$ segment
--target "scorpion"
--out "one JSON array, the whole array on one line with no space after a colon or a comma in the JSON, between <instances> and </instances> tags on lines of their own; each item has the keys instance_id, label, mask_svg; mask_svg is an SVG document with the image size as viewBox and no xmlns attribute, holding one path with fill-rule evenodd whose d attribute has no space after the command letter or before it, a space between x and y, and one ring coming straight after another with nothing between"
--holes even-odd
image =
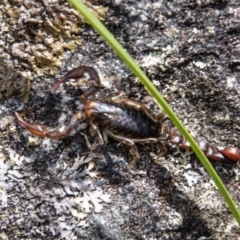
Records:
<instances>
[{"instance_id":1,"label":"scorpion","mask_svg":"<svg viewBox=\"0 0 240 240\"><path fill-rule=\"evenodd\" d=\"M93 67L87 66L80 66L71 70L56 83L53 89L57 90L62 83L72 79L81 79L87 72L93 84L85 90L79 100L83 103L83 109L72 116L68 124L60 128L49 129L38 123L31 123L24 121L18 112L15 112L15 115L20 124L33 134L43 138L46 137L53 139L60 139L67 136L81 119L85 119L89 122L90 128L90 137L98 136L98 141L91 144L87 135L81 132L84 137L89 150L93 150L107 142L109 137L113 138L118 141L129 146L132 159L128 166L128 171L137 162L140 157L135 143L158 143L163 146L163 150L159 156L163 156L167 150L164 145L169 144L176 145L183 149L192 150L190 145L176 129L170 127L163 123L163 119L165 115L161 110L155 117L150 111L145 104L126 98L120 98L118 93L115 97L110 97L100 100L95 100L95 96L101 87L100 79L98 73ZM197 141L200 148L210 160L226 163L232 163L240 161L240 150L233 147L225 147L213 146L204 141ZM121 91L121 83L119 79L113 82L119 94Z\"/></svg>"}]
</instances>

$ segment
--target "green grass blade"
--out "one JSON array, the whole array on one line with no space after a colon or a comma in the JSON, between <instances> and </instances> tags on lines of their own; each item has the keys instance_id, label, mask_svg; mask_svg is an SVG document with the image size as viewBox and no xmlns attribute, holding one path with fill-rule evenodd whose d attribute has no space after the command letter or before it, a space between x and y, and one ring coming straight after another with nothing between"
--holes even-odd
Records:
<instances>
[{"instance_id":1,"label":"green grass blade","mask_svg":"<svg viewBox=\"0 0 240 240\"><path fill-rule=\"evenodd\" d=\"M206 157L192 137L173 111L152 83L131 57L114 37L106 28L94 14L85 6L81 0L68 0L72 6L80 12L91 26L96 30L113 49L117 54L125 63L139 79L148 91L156 100L168 116L184 137L190 144L193 150L196 154L200 160L215 183L224 199L239 225L240 225L240 214L235 204L223 183Z\"/></svg>"}]
</instances>

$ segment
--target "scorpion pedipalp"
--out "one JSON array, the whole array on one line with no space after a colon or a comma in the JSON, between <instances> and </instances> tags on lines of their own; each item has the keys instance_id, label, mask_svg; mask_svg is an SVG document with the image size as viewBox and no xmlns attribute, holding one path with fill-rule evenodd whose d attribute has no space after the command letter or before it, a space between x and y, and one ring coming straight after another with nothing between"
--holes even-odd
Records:
<instances>
[{"instance_id":1,"label":"scorpion pedipalp","mask_svg":"<svg viewBox=\"0 0 240 240\"><path fill-rule=\"evenodd\" d=\"M100 86L101 83L100 80L99 76L97 72L94 68L87 66L80 66L76 68L75 68L70 71L64 76L54 85L53 89L56 90L59 86L62 83L70 79L78 79L83 77L86 72L88 73L92 80L93 78L94 82L95 80L96 86Z\"/></svg>"},{"instance_id":2,"label":"scorpion pedipalp","mask_svg":"<svg viewBox=\"0 0 240 240\"><path fill-rule=\"evenodd\" d=\"M27 129L33 134L39 137L43 137L41 138L47 137L53 139L59 139L63 138L69 134L75 126L80 119L82 118L82 114L80 113L73 115L68 124L64 127L57 128L53 129L48 129L44 126L42 124L36 123L29 123L23 120L19 113L15 112L15 115L19 122Z\"/></svg>"},{"instance_id":3,"label":"scorpion pedipalp","mask_svg":"<svg viewBox=\"0 0 240 240\"><path fill-rule=\"evenodd\" d=\"M90 96L95 94L99 89L101 85L100 79L98 74L96 70L94 68L87 66L80 66L76 68L75 68L70 71L57 82L53 87L54 91L59 87L61 83L68 81L66 80L74 79L78 79L83 77L86 72L88 73L90 77L93 81L93 85L87 89L85 91L83 94L84 101L86 101L85 99Z\"/></svg>"},{"instance_id":4,"label":"scorpion pedipalp","mask_svg":"<svg viewBox=\"0 0 240 240\"><path fill-rule=\"evenodd\" d=\"M46 129L43 125L39 124L29 123L23 120L22 117L20 117L19 113L15 112L15 115L19 122L27 129L33 134L38 136L41 137L45 137L46 135Z\"/></svg>"}]
</instances>

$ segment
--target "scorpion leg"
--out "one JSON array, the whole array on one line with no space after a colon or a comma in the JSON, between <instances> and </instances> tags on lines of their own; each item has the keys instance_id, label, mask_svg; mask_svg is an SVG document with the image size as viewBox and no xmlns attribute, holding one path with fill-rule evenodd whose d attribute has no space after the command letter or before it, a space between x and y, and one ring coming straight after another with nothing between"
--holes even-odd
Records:
<instances>
[{"instance_id":1,"label":"scorpion leg","mask_svg":"<svg viewBox=\"0 0 240 240\"><path fill-rule=\"evenodd\" d=\"M111 94L107 96L108 100L109 98L113 101L121 96L122 92L122 90L121 92L122 88L121 79L115 76L110 78L109 77L108 81L112 82L117 91L117 93Z\"/></svg>"},{"instance_id":2,"label":"scorpion leg","mask_svg":"<svg viewBox=\"0 0 240 240\"><path fill-rule=\"evenodd\" d=\"M108 131L104 131L106 132L106 134L120 142L121 142L129 146L130 148L130 153L131 153L133 157L132 161L128 164L127 168L129 172L133 172L131 170L132 166L136 164L136 163L139 159L140 158L137 147L135 144L135 142L140 143L156 143L158 140L155 138L137 139L131 139L116 135ZM166 153L164 152L161 154L163 155Z\"/></svg>"},{"instance_id":3,"label":"scorpion leg","mask_svg":"<svg viewBox=\"0 0 240 240\"><path fill-rule=\"evenodd\" d=\"M165 112L163 111L161 107L152 96L146 96L145 98L144 96L143 102L145 106L149 106L149 105L154 103L157 104L158 107L160 111L159 112L156 117L157 117L157 121L162 121L166 116Z\"/></svg>"},{"instance_id":4,"label":"scorpion leg","mask_svg":"<svg viewBox=\"0 0 240 240\"><path fill-rule=\"evenodd\" d=\"M118 136L108 131L105 132L111 137L117 140L118 141L123 143L129 146L130 146L130 153L132 154L133 158L129 164L128 164L127 168L131 173L131 168L139 159L140 158L138 150L134 142L130 139L120 136Z\"/></svg>"},{"instance_id":5,"label":"scorpion leg","mask_svg":"<svg viewBox=\"0 0 240 240\"><path fill-rule=\"evenodd\" d=\"M140 103L136 101L125 98L119 98L121 94L121 79L120 79L116 77L111 79L118 92L116 96L111 97L111 94L110 96L111 100L117 103L126 103L126 104L134 107L139 110L141 109L142 110L155 122L161 121L167 115L162 111L160 111L156 118L155 118L151 112L146 106L144 103ZM152 97L146 97L143 101L147 104L149 104L155 101L154 100Z\"/></svg>"},{"instance_id":6,"label":"scorpion leg","mask_svg":"<svg viewBox=\"0 0 240 240\"><path fill-rule=\"evenodd\" d=\"M20 123L30 132L33 134L43 138L46 137L53 139L58 139L63 138L68 135L75 126L78 121L82 118L82 114L80 113L73 115L71 119L68 124L64 127L53 129L48 129L44 126L40 124L36 123L29 123L23 120L19 113L15 112L15 115L19 122Z\"/></svg>"},{"instance_id":7,"label":"scorpion leg","mask_svg":"<svg viewBox=\"0 0 240 240\"><path fill-rule=\"evenodd\" d=\"M157 116L158 117L154 117L150 110L143 104L135 101L133 100L128 99L124 98L120 99L117 98L112 100L117 103L126 103L126 104L131 106L139 110L143 110L145 113L145 114L149 116L153 122L157 122L162 120L165 116L165 113L164 112L160 112Z\"/></svg>"},{"instance_id":8,"label":"scorpion leg","mask_svg":"<svg viewBox=\"0 0 240 240\"><path fill-rule=\"evenodd\" d=\"M157 165L161 165L161 158L167 153L167 149L165 145L163 145L160 141L159 144L161 148L162 151L160 153L157 157L157 158L152 161Z\"/></svg>"},{"instance_id":9,"label":"scorpion leg","mask_svg":"<svg viewBox=\"0 0 240 240\"><path fill-rule=\"evenodd\" d=\"M91 86L87 89L85 91L83 94L83 100L84 100L91 95L94 95L99 89L101 85L100 79L98 74L96 70L94 68L87 66L80 66L76 68L75 68L70 71L64 76L55 84L53 88L54 90L58 89L59 85L64 82L65 82L70 79L78 79L83 77L86 72L88 73L90 77L93 81L93 85Z\"/></svg>"},{"instance_id":10,"label":"scorpion leg","mask_svg":"<svg viewBox=\"0 0 240 240\"><path fill-rule=\"evenodd\" d=\"M96 143L91 144L87 135L83 133L80 134L83 135L85 139L87 145L89 149L90 151L91 149L91 151L96 149L99 146L103 145L104 143L102 136L100 133L100 132L97 126L92 123L90 123L91 128L90 132L92 137L93 136L97 134L99 139L100 140Z\"/></svg>"}]
</instances>

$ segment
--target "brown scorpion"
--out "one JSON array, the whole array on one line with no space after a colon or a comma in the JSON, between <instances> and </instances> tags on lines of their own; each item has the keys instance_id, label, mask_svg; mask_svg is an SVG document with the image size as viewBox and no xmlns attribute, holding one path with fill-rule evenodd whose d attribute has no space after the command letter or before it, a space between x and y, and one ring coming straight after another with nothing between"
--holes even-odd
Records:
<instances>
[{"instance_id":1,"label":"brown scorpion","mask_svg":"<svg viewBox=\"0 0 240 240\"><path fill-rule=\"evenodd\" d=\"M46 137L54 139L58 139L66 137L76 125L78 121L84 118L88 120L90 125L90 136L98 135L99 141L91 145L87 135L82 133L86 141L88 148L92 150L108 141L108 136L113 138L129 146L133 158L128 166L128 170L139 158L139 154L135 143L159 143L163 146L163 150L160 156L163 156L166 152L166 148L162 143L169 143L180 147L187 150L191 150L190 144L185 140L177 130L169 127L162 122L164 115L161 111L158 116L154 116L144 104L125 98L120 98L117 96L102 100L95 100L95 94L100 90L101 84L99 76L97 72L94 68L87 66L79 66L69 72L54 85L54 91L58 88L60 84L70 79L78 79L83 77L86 72L93 81L93 85L88 88L84 92L80 99L84 105L82 111L73 115L69 123L64 128L48 129L42 125L37 123L29 123L23 120L17 112L15 112L16 117L20 123L32 133L40 137ZM232 147L225 147L213 146L203 141L197 141L201 149L210 160L229 163L233 163L240 160L240 151ZM120 94L121 87L119 79L115 85ZM93 100L88 99L93 95ZM103 134L99 133L101 128Z\"/></svg>"}]
</instances>

